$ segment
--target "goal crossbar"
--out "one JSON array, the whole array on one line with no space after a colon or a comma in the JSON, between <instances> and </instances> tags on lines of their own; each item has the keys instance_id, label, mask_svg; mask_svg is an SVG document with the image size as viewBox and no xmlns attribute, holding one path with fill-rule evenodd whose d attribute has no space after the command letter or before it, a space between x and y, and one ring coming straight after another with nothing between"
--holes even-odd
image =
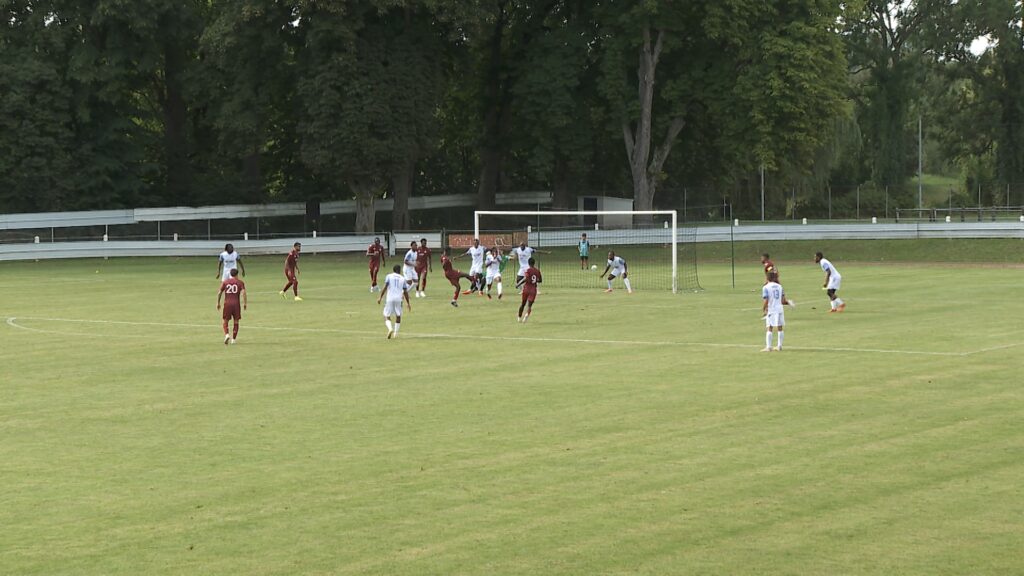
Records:
<instances>
[{"instance_id":1,"label":"goal crossbar","mask_svg":"<svg viewBox=\"0 0 1024 576\"><path fill-rule=\"evenodd\" d=\"M494 215L501 216L587 216L628 215L640 216L649 215L660 215L671 216L671 276L672 292L677 294L678 288L677 276L678 258L678 215L676 210L660 210L642 211L614 210L610 211L596 210L570 211L506 211L490 210L484 211L476 210L474 214L474 237L478 238L480 234L480 216Z\"/></svg>"}]
</instances>

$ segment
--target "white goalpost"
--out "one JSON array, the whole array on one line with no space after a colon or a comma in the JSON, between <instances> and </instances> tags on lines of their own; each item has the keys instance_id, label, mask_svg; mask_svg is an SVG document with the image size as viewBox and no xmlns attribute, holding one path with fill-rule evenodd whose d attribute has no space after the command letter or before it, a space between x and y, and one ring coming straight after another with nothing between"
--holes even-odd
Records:
<instances>
[{"instance_id":1,"label":"white goalpost","mask_svg":"<svg viewBox=\"0 0 1024 576\"><path fill-rule=\"evenodd\" d=\"M600 210L582 211L479 211L474 211L473 237L480 238L481 233L480 222L482 216L515 217L578 217L591 216L595 217L616 216L665 216L670 217L670 223L665 220L664 225L668 234L662 236L666 243L671 243L671 289L673 293L678 293L678 282L677 278L678 264L678 215L676 210L634 211L604 211ZM593 231L598 232L605 230L596 225ZM530 232L532 228L528 226L526 231ZM578 230L586 231L582 227Z\"/></svg>"}]
</instances>

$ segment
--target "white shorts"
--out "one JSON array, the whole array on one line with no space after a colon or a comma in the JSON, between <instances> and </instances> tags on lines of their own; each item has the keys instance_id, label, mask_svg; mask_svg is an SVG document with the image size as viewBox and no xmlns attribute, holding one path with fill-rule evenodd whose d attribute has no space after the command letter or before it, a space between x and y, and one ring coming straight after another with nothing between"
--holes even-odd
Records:
<instances>
[{"instance_id":1,"label":"white shorts","mask_svg":"<svg viewBox=\"0 0 1024 576\"><path fill-rule=\"evenodd\" d=\"M483 274L483 269L482 265L472 265L470 269L469 274L471 276L475 276Z\"/></svg>"},{"instance_id":2,"label":"white shorts","mask_svg":"<svg viewBox=\"0 0 1024 576\"><path fill-rule=\"evenodd\" d=\"M418 275L416 272L414 267L408 266L406 265L404 268L404 276L407 281L412 282L418 281Z\"/></svg>"},{"instance_id":3,"label":"white shorts","mask_svg":"<svg viewBox=\"0 0 1024 576\"><path fill-rule=\"evenodd\" d=\"M831 275L827 284L827 290L839 290L841 283L841 276Z\"/></svg>"},{"instance_id":4,"label":"white shorts","mask_svg":"<svg viewBox=\"0 0 1024 576\"><path fill-rule=\"evenodd\" d=\"M500 271L495 271L488 269L486 276L486 284L490 284L496 279L501 280L501 275Z\"/></svg>"},{"instance_id":5,"label":"white shorts","mask_svg":"<svg viewBox=\"0 0 1024 576\"><path fill-rule=\"evenodd\" d=\"M222 281L225 281L231 278L231 271L232 269L225 268L222 273Z\"/></svg>"},{"instance_id":6,"label":"white shorts","mask_svg":"<svg viewBox=\"0 0 1024 576\"><path fill-rule=\"evenodd\" d=\"M609 274L613 277L619 277L626 273L626 269L612 269Z\"/></svg>"},{"instance_id":7,"label":"white shorts","mask_svg":"<svg viewBox=\"0 0 1024 576\"><path fill-rule=\"evenodd\" d=\"M784 313L778 312L780 313L768 313L765 319L766 327L783 327L785 323L784 318Z\"/></svg>"},{"instance_id":8,"label":"white shorts","mask_svg":"<svg viewBox=\"0 0 1024 576\"><path fill-rule=\"evenodd\" d=\"M383 315L386 319L393 315L400 317L402 314L402 301L400 300L395 301L387 300L383 309Z\"/></svg>"},{"instance_id":9,"label":"white shorts","mask_svg":"<svg viewBox=\"0 0 1024 576\"><path fill-rule=\"evenodd\" d=\"M526 272L528 268L529 267L522 267L518 270L517 274L517 278L520 278L525 277Z\"/></svg>"}]
</instances>

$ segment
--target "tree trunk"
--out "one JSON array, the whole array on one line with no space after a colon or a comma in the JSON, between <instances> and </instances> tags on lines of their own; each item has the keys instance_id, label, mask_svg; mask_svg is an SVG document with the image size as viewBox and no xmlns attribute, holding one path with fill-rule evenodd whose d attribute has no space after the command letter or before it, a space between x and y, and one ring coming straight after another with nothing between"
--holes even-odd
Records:
<instances>
[{"instance_id":1,"label":"tree trunk","mask_svg":"<svg viewBox=\"0 0 1024 576\"><path fill-rule=\"evenodd\" d=\"M504 121L507 117L506 105L507 87L503 72L504 67L503 48L504 36L507 17L504 4L502 4L494 26L490 44L484 91L484 130L481 153L481 171L478 189L478 209L483 210L493 209L496 202L496 196L499 186L503 152L502 138Z\"/></svg>"},{"instance_id":2,"label":"tree trunk","mask_svg":"<svg viewBox=\"0 0 1024 576\"><path fill-rule=\"evenodd\" d=\"M181 78L186 57L183 50L175 44L175 40L170 38L165 45L164 64L164 92L162 100L164 116L164 125L165 165L168 199L176 203L188 204L192 202L191 192L191 172L189 162L187 134L187 106L184 98Z\"/></svg>"},{"instance_id":3,"label":"tree trunk","mask_svg":"<svg viewBox=\"0 0 1024 576\"><path fill-rule=\"evenodd\" d=\"M415 154L410 154L409 158L403 164L398 167L392 177L392 189L394 202L392 214L392 229L400 231L406 231L411 229L410 217L408 205L412 192L416 161Z\"/></svg>"},{"instance_id":4,"label":"tree trunk","mask_svg":"<svg viewBox=\"0 0 1024 576\"><path fill-rule=\"evenodd\" d=\"M356 209L355 233L371 233L375 231L375 201L378 188L371 180L357 180L352 183L351 187L355 193Z\"/></svg>"},{"instance_id":5,"label":"tree trunk","mask_svg":"<svg viewBox=\"0 0 1024 576\"><path fill-rule=\"evenodd\" d=\"M570 181L571 181L569 165L564 157L560 156L556 159L553 174L553 186L552 209L558 211L565 211L570 210L571 193L570 188ZM567 225L569 218L565 217L556 217L553 224L563 226Z\"/></svg>"},{"instance_id":6,"label":"tree trunk","mask_svg":"<svg viewBox=\"0 0 1024 576\"><path fill-rule=\"evenodd\" d=\"M262 202L263 198L263 184L261 168L261 159L258 145L254 146L251 152L242 159L242 184L243 190L249 202L256 203Z\"/></svg>"},{"instance_id":7,"label":"tree trunk","mask_svg":"<svg viewBox=\"0 0 1024 576\"><path fill-rule=\"evenodd\" d=\"M634 210L653 210L654 195L665 162L677 137L685 125L685 119L676 117L672 120L662 143L652 153L651 146L652 134L655 73L663 46L664 32L659 30L656 39L652 44L650 25L646 23L643 30L643 44L639 50L638 79L638 94L640 106L640 116L635 125L627 119L622 123L623 135L631 170L634 195ZM649 215L641 215L634 218L637 223L652 223L653 217Z\"/></svg>"}]
</instances>

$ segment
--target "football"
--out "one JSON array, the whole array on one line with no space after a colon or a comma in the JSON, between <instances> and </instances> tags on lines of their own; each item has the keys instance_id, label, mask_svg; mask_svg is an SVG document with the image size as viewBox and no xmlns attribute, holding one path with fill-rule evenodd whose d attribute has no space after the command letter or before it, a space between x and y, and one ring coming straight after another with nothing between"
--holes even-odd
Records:
<instances>
[{"instance_id":1,"label":"football","mask_svg":"<svg viewBox=\"0 0 1024 576\"><path fill-rule=\"evenodd\" d=\"M598 265L592 265L591 267L591 271L592 270L596 271L598 267L596 266Z\"/></svg>"}]
</instances>

